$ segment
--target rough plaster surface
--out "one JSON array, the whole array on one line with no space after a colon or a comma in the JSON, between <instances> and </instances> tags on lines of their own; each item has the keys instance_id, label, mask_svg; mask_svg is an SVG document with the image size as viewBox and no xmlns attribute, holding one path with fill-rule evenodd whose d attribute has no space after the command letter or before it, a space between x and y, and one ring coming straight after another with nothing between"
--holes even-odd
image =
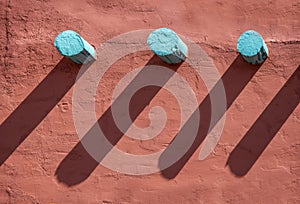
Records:
<instances>
[{"instance_id":1,"label":"rough plaster surface","mask_svg":"<svg viewBox=\"0 0 300 204\"><path fill-rule=\"evenodd\" d=\"M59 203L63 204L72 203L217 203L300 203L300 144L299 140L300 128L300 110L299 103L300 75L299 70L300 40L299 16L300 4L293 0L262 1L252 1L236 0L230 1L180 0L141 0L137 1L129 0L66 0L62 1L50 0L29 0L25 1L9 0L0 0L0 7L0 73L0 203ZM178 165L163 172L145 176L129 176L117 173L98 165L86 152L80 144L73 125L71 105L72 89L79 66L60 56L53 45L54 38L61 31L71 29L79 33L90 43L96 46L116 35L132 30L167 27L196 41L210 56L221 74L227 95L228 108L226 122L223 134L213 153L203 161L197 160L202 139L197 140L191 150ZM173 95L162 89L156 91L150 87L137 93L132 100L132 117L137 117L135 123L143 128L149 124L147 113L149 107L158 104L165 108L169 119L164 130L157 138L144 142L132 140L124 136L117 142L110 138L121 149L130 153L147 154L164 148L175 136L179 125L179 109ZM100 84L97 99L97 115L103 119L101 124L108 133L119 134L111 121L111 115L103 113L110 107L110 99L114 86L128 71L151 62L162 64L160 60L152 57L152 53L147 51L129 55L114 64L105 75ZM263 35L270 52L268 59L259 67L251 66L245 63L235 50L239 34L252 28ZM189 83L196 92L200 104L208 93L201 79L190 66L184 63L176 69ZM142 103L146 104L143 111L135 109ZM146 100L152 93L156 93L155 97Z\"/></svg>"}]
</instances>

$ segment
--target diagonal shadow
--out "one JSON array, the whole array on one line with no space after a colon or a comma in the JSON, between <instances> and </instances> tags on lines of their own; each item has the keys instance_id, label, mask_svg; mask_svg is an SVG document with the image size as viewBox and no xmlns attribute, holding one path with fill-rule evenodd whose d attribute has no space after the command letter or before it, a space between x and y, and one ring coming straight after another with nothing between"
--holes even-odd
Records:
<instances>
[{"instance_id":1,"label":"diagonal shadow","mask_svg":"<svg viewBox=\"0 0 300 204\"><path fill-rule=\"evenodd\" d=\"M26 98L8 117L0 126L0 167L16 149L29 135L40 123L55 106L60 101L73 85L75 82L77 74L81 65L77 65L67 58L63 58L43 80Z\"/></svg>"},{"instance_id":2,"label":"diagonal shadow","mask_svg":"<svg viewBox=\"0 0 300 204\"><path fill-rule=\"evenodd\" d=\"M289 117L299 104L300 100L300 66L299 66L292 75L263 112L248 131L243 138L231 153L227 161L227 165L230 167L231 172L240 177L246 175L253 166L259 157L263 152Z\"/></svg>"},{"instance_id":3,"label":"diagonal shadow","mask_svg":"<svg viewBox=\"0 0 300 204\"><path fill-rule=\"evenodd\" d=\"M55 173L58 181L64 183L69 186L72 186L80 183L89 177L89 176L95 169L98 166L99 162L95 161L85 149L80 141L71 151L63 160L59 165ZM114 105L112 104L103 114L98 120L98 124L94 124L88 132L93 132L97 127L99 123L99 125L105 135L112 145L116 145L121 138L124 134L119 130L114 121L111 108ZM148 86L137 92L140 92L134 96L131 100L129 109L130 111L130 116L133 122L151 101L155 96L161 89L161 87L153 86ZM171 69L175 71L179 68L181 64L169 65L163 62L155 54L147 63L144 67L130 83L114 102L121 100L134 84L135 81L139 81L145 77L144 73L147 65L158 65L166 67ZM101 155L100 161L109 153L110 149L106 150L102 149L100 153ZM164 77L162 85L163 84L167 83L170 78L172 77L173 73ZM87 139L89 133L87 133L81 140ZM127 129L130 127L128 125Z\"/></svg>"},{"instance_id":4,"label":"diagonal shadow","mask_svg":"<svg viewBox=\"0 0 300 204\"><path fill-rule=\"evenodd\" d=\"M227 109L231 106L234 101L258 70L262 64L258 65L251 65L243 60L242 56L238 55L237 57L226 71L221 78L210 92L201 103L199 106L199 111L201 116L200 119L199 129L196 137L194 142L188 151L182 157L182 158L166 169L162 170L161 172L164 177L168 179L172 179L176 177L180 172L184 166L195 152L201 144L207 135L209 130L210 122L214 127L225 113L218 113L219 117L216 117L214 121L211 121L211 103L209 95L213 93L217 93L218 89L222 82L225 89L227 105ZM190 126L194 123L196 116L197 112L195 111L180 131L187 132ZM160 157L159 166L162 167L165 162L172 153L166 149Z\"/></svg>"}]
</instances>

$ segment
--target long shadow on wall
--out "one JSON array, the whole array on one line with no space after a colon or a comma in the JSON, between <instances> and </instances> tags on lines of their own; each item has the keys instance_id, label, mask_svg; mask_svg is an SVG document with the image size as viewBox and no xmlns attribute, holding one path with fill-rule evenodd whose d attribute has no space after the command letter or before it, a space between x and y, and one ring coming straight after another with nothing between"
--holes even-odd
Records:
<instances>
[{"instance_id":1,"label":"long shadow on wall","mask_svg":"<svg viewBox=\"0 0 300 204\"><path fill-rule=\"evenodd\" d=\"M269 144L286 121L299 104L300 100L300 67L299 65L293 74L273 99L271 102L251 127L243 138L231 153L227 161L227 165L231 168L230 169L233 173L238 176L242 176L246 175Z\"/></svg>"},{"instance_id":2,"label":"long shadow on wall","mask_svg":"<svg viewBox=\"0 0 300 204\"><path fill-rule=\"evenodd\" d=\"M99 164L98 162L93 159L80 142L79 142L63 160L59 165L56 171L57 180L69 186L72 186L80 183L89 177L89 176L95 169ZM119 130L114 121L112 114L111 105L102 115L99 119L98 123L94 124L86 135L81 140L89 140L92 134L88 134L97 129L98 124L106 137L112 145L116 145L121 138L124 134ZM123 107L125 108L129 108L131 118L133 122L151 101L155 96L161 89L161 87L153 86L148 86L137 92L140 93L135 95L130 102L130 107ZM128 92L133 87L137 81L143 81L143 77L147 77L142 73L146 72L147 67L144 67L130 83L124 90L116 100L116 101L120 101ZM156 56L153 56L147 63L145 66L150 65L160 65L164 67L167 67L175 71L178 69L181 64L171 66L164 63ZM100 161L104 158L111 149L99 149L99 153L101 156ZM169 79L173 76L173 72L169 75L164 75L161 80L162 84L167 83Z\"/></svg>"},{"instance_id":3,"label":"long shadow on wall","mask_svg":"<svg viewBox=\"0 0 300 204\"><path fill-rule=\"evenodd\" d=\"M244 88L259 69L261 65L251 65L243 60L242 56L238 55L237 57L223 75L212 90L211 90L210 94L217 92L221 82L223 82L225 90L227 103L227 109L231 106L234 101L239 95ZM182 158L166 169L162 170L161 172L164 177L168 179L172 179L176 177L184 166L196 151L203 141L207 135L209 130L210 122L214 127L226 112L219 112L217 117L211 122L211 103L209 93L198 107L201 116L200 119L199 129L195 140L191 147L189 148L188 152L184 154ZM188 132L189 126L194 123L196 116L197 112L195 112L189 119L180 131ZM159 165L162 167L164 163L168 160L169 155L173 155L167 148L163 153L160 158ZM186 135L187 138L190 135Z\"/></svg>"},{"instance_id":4,"label":"long shadow on wall","mask_svg":"<svg viewBox=\"0 0 300 204\"><path fill-rule=\"evenodd\" d=\"M16 149L29 135L39 124L72 87L76 80L77 74L81 65L77 65L67 58L63 58L44 79L26 98L9 116L0 126L0 167Z\"/></svg>"}]
</instances>

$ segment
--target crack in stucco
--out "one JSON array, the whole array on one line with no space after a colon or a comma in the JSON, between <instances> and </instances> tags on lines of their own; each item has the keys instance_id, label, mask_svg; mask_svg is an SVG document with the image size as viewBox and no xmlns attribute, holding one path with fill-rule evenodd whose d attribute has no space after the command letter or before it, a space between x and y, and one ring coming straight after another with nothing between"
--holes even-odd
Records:
<instances>
[{"instance_id":1,"label":"crack in stucco","mask_svg":"<svg viewBox=\"0 0 300 204\"><path fill-rule=\"evenodd\" d=\"M7 2L5 14L5 31L6 37L5 35L6 39L5 46L4 63L4 65L5 71L7 69L8 65L8 56L10 40L9 22L10 24L9 16L11 5L11 0L7 0Z\"/></svg>"},{"instance_id":2,"label":"crack in stucco","mask_svg":"<svg viewBox=\"0 0 300 204\"><path fill-rule=\"evenodd\" d=\"M268 42L266 43L277 44L289 45L292 44L300 44L300 40L294 40L280 41L274 40L270 40L265 42Z\"/></svg>"},{"instance_id":3,"label":"crack in stucco","mask_svg":"<svg viewBox=\"0 0 300 204\"><path fill-rule=\"evenodd\" d=\"M197 44L204 45L209 47L214 50L220 50L227 53L230 52L238 52L234 49L229 47L229 46L226 48L222 46L219 46L213 45L209 43L202 42L198 42Z\"/></svg>"}]
</instances>

